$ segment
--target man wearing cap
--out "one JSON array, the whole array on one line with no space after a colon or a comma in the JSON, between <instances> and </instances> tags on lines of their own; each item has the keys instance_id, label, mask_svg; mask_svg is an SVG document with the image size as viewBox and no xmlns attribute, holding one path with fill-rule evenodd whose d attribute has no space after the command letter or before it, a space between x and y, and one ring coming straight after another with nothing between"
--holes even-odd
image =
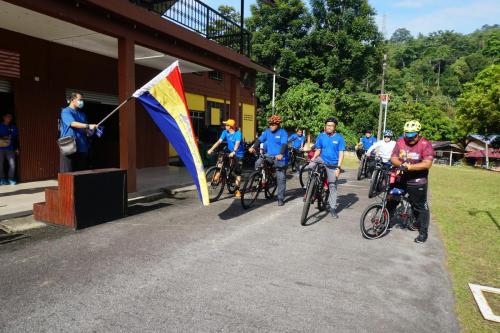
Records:
<instances>
[{"instance_id":1,"label":"man wearing cap","mask_svg":"<svg viewBox=\"0 0 500 333\"><path fill-rule=\"evenodd\" d=\"M242 143L242 135L241 131L237 130L236 123L234 119L229 119L223 122L225 129L222 133L220 138L212 147L207 153L211 155L216 148L224 141L227 141L227 147L230 152L229 157L235 159L234 170L236 177L236 188L235 197L241 197L241 194L239 188L241 180L241 176L244 153L244 146Z\"/></svg>"}]
</instances>

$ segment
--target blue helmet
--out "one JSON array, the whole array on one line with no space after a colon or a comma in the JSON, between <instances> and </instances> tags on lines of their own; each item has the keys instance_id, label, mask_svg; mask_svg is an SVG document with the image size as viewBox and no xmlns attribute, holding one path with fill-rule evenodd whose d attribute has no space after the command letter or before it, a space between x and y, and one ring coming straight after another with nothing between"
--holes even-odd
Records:
<instances>
[{"instance_id":1,"label":"blue helmet","mask_svg":"<svg viewBox=\"0 0 500 333\"><path fill-rule=\"evenodd\" d=\"M393 137L393 132L390 130L385 130L383 134L384 137Z\"/></svg>"}]
</instances>

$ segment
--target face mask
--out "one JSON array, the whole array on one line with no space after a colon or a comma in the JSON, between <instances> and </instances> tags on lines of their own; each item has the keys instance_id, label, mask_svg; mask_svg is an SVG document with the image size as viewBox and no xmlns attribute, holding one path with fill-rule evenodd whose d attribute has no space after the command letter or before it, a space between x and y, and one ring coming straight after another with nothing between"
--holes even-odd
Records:
<instances>
[{"instance_id":1,"label":"face mask","mask_svg":"<svg viewBox=\"0 0 500 333\"><path fill-rule=\"evenodd\" d=\"M81 107L82 109L84 105L84 101L82 100L78 100L77 103L77 108L81 109Z\"/></svg>"}]
</instances>

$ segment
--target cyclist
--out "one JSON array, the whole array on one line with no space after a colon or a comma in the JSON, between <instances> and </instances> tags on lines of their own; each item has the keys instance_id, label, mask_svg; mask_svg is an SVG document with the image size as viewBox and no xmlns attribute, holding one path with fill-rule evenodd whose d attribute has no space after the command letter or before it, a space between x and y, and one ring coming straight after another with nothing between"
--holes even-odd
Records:
<instances>
[{"instance_id":1,"label":"cyclist","mask_svg":"<svg viewBox=\"0 0 500 333\"><path fill-rule=\"evenodd\" d=\"M391 130L386 130L383 134L384 137L383 140L378 141L374 144L367 150L366 155L370 156L375 149L377 156L382 158L383 163L390 163L392 152L396 144L396 143L393 139L392 141L393 133Z\"/></svg>"},{"instance_id":2,"label":"cyclist","mask_svg":"<svg viewBox=\"0 0 500 333\"><path fill-rule=\"evenodd\" d=\"M224 141L227 141L227 145L230 152L229 157L234 159L234 170L236 177L236 186L235 197L241 197L241 194L239 188L241 181L241 177L243 161L244 153L245 150L242 141L243 140L241 131L237 129L235 120L229 119L224 121L225 129L222 133L220 139L207 151L208 155L211 155L216 148Z\"/></svg>"},{"instance_id":3,"label":"cyclist","mask_svg":"<svg viewBox=\"0 0 500 333\"><path fill-rule=\"evenodd\" d=\"M371 130L365 130L365 136L361 137L359 142L356 146L356 152L359 160L360 158L361 160L361 156L377 141L375 137L372 137L372 133Z\"/></svg>"},{"instance_id":4,"label":"cyclist","mask_svg":"<svg viewBox=\"0 0 500 333\"><path fill-rule=\"evenodd\" d=\"M417 120L412 120L405 123L404 128L404 137L399 139L396 144L391 156L391 162L395 167L403 166L405 170L401 179L401 183L407 192L415 214L416 220L419 225L419 235L415 238L415 242L420 243L424 243L428 237L428 230L430 219L430 214L427 200L428 178L429 169L431 168L434 155L434 151L431 142L420 135L421 125ZM393 209L395 207L387 207Z\"/></svg>"},{"instance_id":5,"label":"cyclist","mask_svg":"<svg viewBox=\"0 0 500 333\"><path fill-rule=\"evenodd\" d=\"M304 146L305 140L302 129L297 129L295 134L292 134L287 141L292 143L292 148L293 152L296 156L300 156L299 155L302 150ZM296 158L295 161L295 167L297 171L297 175L300 171L300 160Z\"/></svg>"},{"instance_id":6,"label":"cyclist","mask_svg":"<svg viewBox=\"0 0 500 333\"><path fill-rule=\"evenodd\" d=\"M338 120L332 117L325 120L325 131L318 136L314 145L316 149L308 169L313 170L318 162L326 164L326 168L329 188L329 196L328 200L330 207L330 212L333 218L337 220L338 216L336 211L337 203L337 180L340 174L340 169L344 158L345 142L344 137L339 133L335 131L338 124ZM328 167L328 165L337 165L338 167L334 168Z\"/></svg>"},{"instance_id":7,"label":"cyclist","mask_svg":"<svg viewBox=\"0 0 500 333\"><path fill-rule=\"evenodd\" d=\"M259 148L261 143L265 143L265 148L269 157L275 157L275 163L277 180L278 200L278 206L283 206L286 187L286 171L288 159L288 136L287 131L280 127L282 119L279 115L272 115L268 120L269 128L264 131L258 139L257 139L249 150L250 153L254 153ZM255 163L255 167L258 168L263 162L263 158L259 158Z\"/></svg>"}]
</instances>

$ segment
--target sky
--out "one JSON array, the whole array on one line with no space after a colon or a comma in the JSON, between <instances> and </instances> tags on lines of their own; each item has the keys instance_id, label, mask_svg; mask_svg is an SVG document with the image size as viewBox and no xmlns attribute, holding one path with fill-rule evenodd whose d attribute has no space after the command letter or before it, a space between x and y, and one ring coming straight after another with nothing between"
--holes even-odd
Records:
<instances>
[{"instance_id":1,"label":"sky","mask_svg":"<svg viewBox=\"0 0 500 333\"><path fill-rule=\"evenodd\" d=\"M369 0L369 2L375 9L377 13L376 21L381 31L382 29L383 18L385 13L385 34L388 39L397 28L407 28L415 36L419 33L427 34L434 31L443 30L452 30L462 33L470 33L486 24L491 25L496 24L500 24L500 0ZM223 4L232 6L239 12L242 0L201 0L216 9L219 5ZM250 16L250 5L256 2L253 0L245 0L245 17Z\"/></svg>"}]
</instances>

